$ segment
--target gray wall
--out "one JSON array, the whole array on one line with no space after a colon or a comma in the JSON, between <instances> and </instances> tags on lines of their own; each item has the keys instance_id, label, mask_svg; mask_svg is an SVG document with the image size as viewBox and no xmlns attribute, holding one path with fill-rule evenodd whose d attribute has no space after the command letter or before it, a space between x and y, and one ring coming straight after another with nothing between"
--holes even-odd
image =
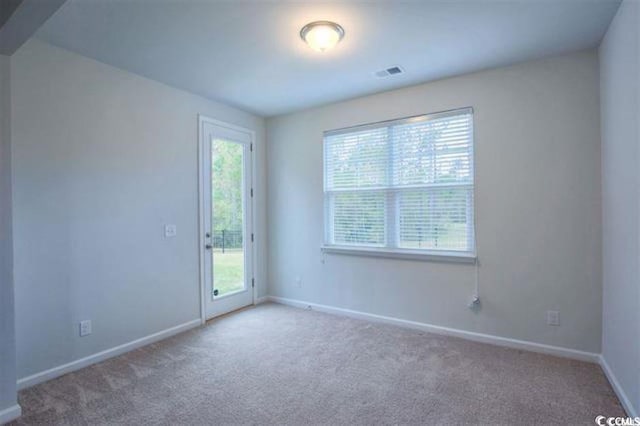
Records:
<instances>
[{"instance_id":1,"label":"gray wall","mask_svg":"<svg viewBox=\"0 0 640 426\"><path fill-rule=\"evenodd\" d=\"M308 110L267 120L268 166L269 291L272 295L477 332L599 353L601 345L601 274L600 143L597 57L594 50L438 81ZM468 106L475 109L477 239L480 264L480 287L483 309L477 315L466 308L474 290L474 267L467 265L332 255L325 255L325 264L320 249L323 239L322 135L324 130ZM546 310L560 310L560 327L546 326ZM295 285L297 275L303 280L300 288Z\"/></svg>"},{"instance_id":2,"label":"gray wall","mask_svg":"<svg viewBox=\"0 0 640 426\"><path fill-rule=\"evenodd\" d=\"M16 387L14 320L14 297L12 243L11 172L10 115L10 57L0 56L0 411L16 404Z\"/></svg>"},{"instance_id":3,"label":"gray wall","mask_svg":"<svg viewBox=\"0 0 640 426\"><path fill-rule=\"evenodd\" d=\"M264 282L264 213L264 121L260 118L36 41L30 41L12 57L13 125L13 179L17 352L18 377L24 377L169 328L199 318L197 123L198 113L257 130L257 186L259 266L256 277L259 288ZM78 337L78 322L83 319L93 320L93 335ZM165 223L177 224L178 236L169 240L162 237Z\"/></svg>"},{"instance_id":4,"label":"gray wall","mask_svg":"<svg viewBox=\"0 0 640 426\"><path fill-rule=\"evenodd\" d=\"M640 408L640 148L639 124L640 118L640 2L627 0L622 3L600 47L600 74L602 133L603 244L603 356L638 415Z\"/></svg>"}]
</instances>

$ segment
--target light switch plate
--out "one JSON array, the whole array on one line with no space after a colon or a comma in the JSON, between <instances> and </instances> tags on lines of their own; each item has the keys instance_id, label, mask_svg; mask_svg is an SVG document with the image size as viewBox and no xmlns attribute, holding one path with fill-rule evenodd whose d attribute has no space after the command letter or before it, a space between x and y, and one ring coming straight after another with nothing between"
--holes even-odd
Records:
<instances>
[{"instance_id":1,"label":"light switch plate","mask_svg":"<svg viewBox=\"0 0 640 426\"><path fill-rule=\"evenodd\" d=\"M177 234L177 228L175 224L166 224L164 229L165 237L169 238L171 237L175 237Z\"/></svg>"},{"instance_id":2,"label":"light switch plate","mask_svg":"<svg viewBox=\"0 0 640 426\"><path fill-rule=\"evenodd\" d=\"M558 326L560 325L559 312L557 311L547 311L547 324L551 326Z\"/></svg>"}]
</instances>

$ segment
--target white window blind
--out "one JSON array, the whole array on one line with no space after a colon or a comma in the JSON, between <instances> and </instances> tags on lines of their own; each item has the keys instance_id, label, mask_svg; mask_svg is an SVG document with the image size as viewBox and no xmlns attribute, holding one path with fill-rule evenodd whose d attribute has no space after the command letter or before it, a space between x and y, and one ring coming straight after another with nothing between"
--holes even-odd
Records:
<instances>
[{"instance_id":1,"label":"white window blind","mask_svg":"<svg viewBox=\"0 0 640 426\"><path fill-rule=\"evenodd\" d=\"M369 247L394 251L455 252L474 253L473 195L474 191L473 148L473 113L471 108L457 110L326 132L324 136L325 240L325 246L354 247Z\"/></svg>"}]
</instances>

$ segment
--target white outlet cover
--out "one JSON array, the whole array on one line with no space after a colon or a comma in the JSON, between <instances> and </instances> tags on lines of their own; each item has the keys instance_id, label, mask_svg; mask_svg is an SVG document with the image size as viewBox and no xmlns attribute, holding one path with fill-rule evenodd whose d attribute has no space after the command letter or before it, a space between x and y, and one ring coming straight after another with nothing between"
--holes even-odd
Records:
<instances>
[{"instance_id":1,"label":"white outlet cover","mask_svg":"<svg viewBox=\"0 0 640 426\"><path fill-rule=\"evenodd\" d=\"M560 326L559 313L558 311L547 311L547 324L553 326Z\"/></svg>"},{"instance_id":2,"label":"white outlet cover","mask_svg":"<svg viewBox=\"0 0 640 426\"><path fill-rule=\"evenodd\" d=\"M92 325L91 320L85 320L80 322L80 337L88 335L92 333Z\"/></svg>"},{"instance_id":3,"label":"white outlet cover","mask_svg":"<svg viewBox=\"0 0 640 426\"><path fill-rule=\"evenodd\" d=\"M177 226L174 224L167 224L164 229L164 233L166 238L175 237L177 234Z\"/></svg>"}]
</instances>

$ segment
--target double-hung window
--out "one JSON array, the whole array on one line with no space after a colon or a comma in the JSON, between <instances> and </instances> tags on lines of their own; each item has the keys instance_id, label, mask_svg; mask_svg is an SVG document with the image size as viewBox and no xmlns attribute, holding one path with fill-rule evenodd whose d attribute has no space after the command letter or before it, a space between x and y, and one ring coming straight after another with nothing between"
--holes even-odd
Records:
<instances>
[{"instance_id":1,"label":"double-hung window","mask_svg":"<svg viewBox=\"0 0 640 426\"><path fill-rule=\"evenodd\" d=\"M471 108L456 110L324 132L325 249L379 253L473 257L475 249L474 224L473 112Z\"/></svg>"}]
</instances>

